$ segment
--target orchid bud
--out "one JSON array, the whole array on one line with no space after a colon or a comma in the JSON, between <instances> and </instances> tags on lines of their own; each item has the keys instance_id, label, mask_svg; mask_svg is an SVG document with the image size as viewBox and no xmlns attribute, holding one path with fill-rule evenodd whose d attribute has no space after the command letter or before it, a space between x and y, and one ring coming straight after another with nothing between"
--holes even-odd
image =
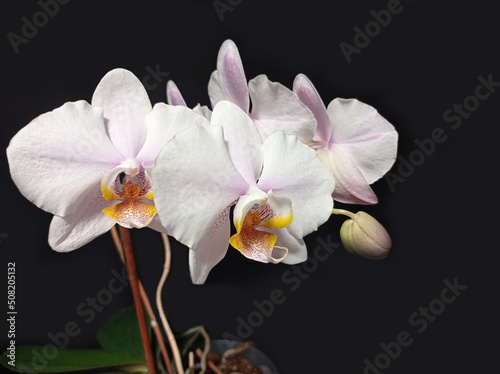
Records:
<instances>
[{"instance_id":1,"label":"orchid bud","mask_svg":"<svg viewBox=\"0 0 500 374\"><path fill-rule=\"evenodd\" d=\"M392 245L390 237L384 227L372 216L362 211L353 214L352 219L345 220L340 230L340 235L343 246L349 253L370 259L382 259L387 256Z\"/></svg>"}]
</instances>

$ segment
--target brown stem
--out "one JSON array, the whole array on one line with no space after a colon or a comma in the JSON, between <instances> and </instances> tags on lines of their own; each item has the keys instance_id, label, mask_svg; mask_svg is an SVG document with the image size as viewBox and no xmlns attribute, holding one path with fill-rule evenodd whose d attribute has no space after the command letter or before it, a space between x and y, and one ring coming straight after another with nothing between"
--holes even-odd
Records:
<instances>
[{"instance_id":1,"label":"brown stem","mask_svg":"<svg viewBox=\"0 0 500 374\"><path fill-rule=\"evenodd\" d=\"M141 296L143 303L150 320L150 325L154 333L159 345L160 349L168 374L173 374L173 369L171 365L170 359L160 327L156 320L151 304L143 286L139 279L139 284L140 288ZM113 226L111 230L111 235L116 249L122 262L125 264L124 252L121 243L116 226Z\"/></svg>"},{"instance_id":2,"label":"brown stem","mask_svg":"<svg viewBox=\"0 0 500 374\"><path fill-rule=\"evenodd\" d=\"M156 370L151 345L149 339L143 305L141 300L139 282L135 261L132 248L132 244L129 229L120 226L121 233L128 273L137 314L140 330L142 340L146 358L148 370L149 374L156 374Z\"/></svg>"}]
</instances>

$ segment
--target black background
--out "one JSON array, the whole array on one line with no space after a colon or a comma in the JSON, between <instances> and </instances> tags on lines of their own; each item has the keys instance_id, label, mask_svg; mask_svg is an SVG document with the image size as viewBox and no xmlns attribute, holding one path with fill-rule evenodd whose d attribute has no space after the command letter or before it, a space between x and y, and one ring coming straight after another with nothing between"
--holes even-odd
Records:
<instances>
[{"instance_id":1,"label":"black background","mask_svg":"<svg viewBox=\"0 0 500 374\"><path fill-rule=\"evenodd\" d=\"M496 302L498 287L496 267L497 238L496 193L498 105L500 94L497 89L454 129L443 120L443 113L475 93L479 75L500 82L498 13L490 2L438 2L401 0L402 10L348 63L339 46L342 41L352 45L356 27L364 28L373 18L369 11L387 9L388 1L321 2L255 1L233 1L232 9L219 16L212 1L69 1L16 53L7 36L10 31L22 36L22 16L30 20L41 9L35 0L1 5L0 146L4 151L11 137L34 118L69 101L89 100L103 74L119 66L130 70L142 80L157 67L169 75L148 91L153 103L165 101L166 79L174 79L189 105L209 104L206 88L221 43L230 37L239 48L248 80L262 73L290 88L296 73L309 75L326 103L337 97L354 97L375 107L399 131L399 156L421 162L391 189L384 178L372 185L380 200L377 206L361 207L381 221L393 237L393 250L387 259L376 262L354 257L339 247L294 289L282 279L291 268L249 262L233 249L211 273L205 286L192 286L189 276L187 248L172 240L173 251L172 268L164 293L164 305L172 327L177 333L195 325L204 325L214 339L226 333L237 335L238 317L246 320L256 309L254 301L268 300L272 290L279 289L286 298L248 337L275 362L281 373L363 373L365 358L373 362L382 349L379 344L392 342L404 330L414 339L382 373L426 373L479 372L498 369L498 335ZM77 313L77 306L107 287L113 269L120 272L122 268L108 234L100 237L84 247L68 254L54 253L46 243L51 216L24 199L11 181L5 154L2 150L0 176L1 202L0 219L0 278L6 283L0 294L0 347L3 352L7 345L7 262L16 262L16 344L49 344L48 334L62 331L68 321L76 321L83 331L68 342L71 347L95 347L95 332L132 302L129 288L118 294L88 324ZM152 298L164 259L159 234L147 229L132 231L140 276ZM469 286L420 334L409 322L409 316L440 297L445 279ZM338 231L343 219L334 216L317 231L306 238L312 255L319 239L340 242ZM448 138L431 153L418 161L415 140L429 138L435 128L442 128ZM391 171L398 175L401 163L401 158Z\"/></svg>"}]
</instances>

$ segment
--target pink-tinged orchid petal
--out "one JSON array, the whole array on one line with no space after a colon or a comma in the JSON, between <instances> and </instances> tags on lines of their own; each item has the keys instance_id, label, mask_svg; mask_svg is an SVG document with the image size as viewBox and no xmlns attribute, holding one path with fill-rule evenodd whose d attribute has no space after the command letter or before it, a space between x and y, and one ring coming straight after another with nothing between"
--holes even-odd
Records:
<instances>
[{"instance_id":1,"label":"pink-tinged orchid petal","mask_svg":"<svg viewBox=\"0 0 500 374\"><path fill-rule=\"evenodd\" d=\"M344 145L338 144L332 144L327 148L322 148L317 151L318 157L329 167L333 174L336 182L334 191L332 196L336 200L343 203L360 204L376 204L378 200L376 196L365 179L362 174L351 159L349 151L344 148Z\"/></svg>"},{"instance_id":2,"label":"pink-tinged orchid petal","mask_svg":"<svg viewBox=\"0 0 500 374\"><path fill-rule=\"evenodd\" d=\"M332 136L329 142L342 145L342 149L349 154L349 157L369 185L382 177L392 166L396 159L398 134L393 126L372 107L355 99L345 99L337 98L330 103L327 109L332 125Z\"/></svg>"},{"instance_id":3,"label":"pink-tinged orchid petal","mask_svg":"<svg viewBox=\"0 0 500 374\"><path fill-rule=\"evenodd\" d=\"M277 196L290 198L294 215L294 219L286 229L297 238L301 238L314 231L330 217L333 206L331 195L335 186L335 182L331 172L328 168L317 156L315 151L301 142L294 136L286 135L282 132L275 132L266 138L262 147L263 161L264 166L257 186L264 192L271 190Z\"/></svg>"},{"instance_id":4,"label":"pink-tinged orchid petal","mask_svg":"<svg viewBox=\"0 0 500 374\"><path fill-rule=\"evenodd\" d=\"M255 184L259 177L262 169L262 156L260 148L262 144L262 140L258 131L250 117L237 106L229 101L221 101L214 108L211 118L211 124L223 126L224 132L224 136L230 156L237 170L249 185Z\"/></svg>"},{"instance_id":5,"label":"pink-tinged orchid petal","mask_svg":"<svg viewBox=\"0 0 500 374\"><path fill-rule=\"evenodd\" d=\"M186 107L187 105L179 90L173 81L167 81L167 101L169 105L182 106ZM198 103L193 109L193 111L201 115L210 120L211 114L211 110L206 106L202 106Z\"/></svg>"},{"instance_id":6,"label":"pink-tinged orchid petal","mask_svg":"<svg viewBox=\"0 0 500 374\"><path fill-rule=\"evenodd\" d=\"M190 248L191 280L196 284L203 284L209 272L224 256L227 250L230 234L229 209L246 190L249 187L233 165L226 147L222 126L193 126L179 133L165 146L158 156L152 173L155 204L163 224L171 235Z\"/></svg>"},{"instance_id":7,"label":"pink-tinged orchid petal","mask_svg":"<svg viewBox=\"0 0 500 374\"><path fill-rule=\"evenodd\" d=\"M222 45L219 51L217 61L217 68L218 80L223 91L228 100L236 104L244 111L248 113L249 109L249 99L247 82L242 63L238 50L235 44L232 40L226 40Z\"/></svg>"},{"instance_id":8,"label":"pink-tinged orchid petal","mask_svg":"<svg viewBox=\"0 0 500 374\"><path fill-rule=\"evenodd\" d=\"M315 136L312 140L324 144L328 144L332 131L332 126L325 106L315 87L309 79L304 74L299 74L295 79L293 85L293 92L295 92L301 101L303 103L311 110L315 117L317 122L317 128Z\"/></svg>"},{"instance_id":9,"label":"pink-tinged orchid petal","mask_svg":"<svg viewBox=\"0 0 500 374\"><path fill-rule=\"evenodd\" d=\"M161 103L156 103L151 113L146 117L147 129L147 137L142 148L136 158L137 162L146 167L152 167L158 154L165 145L178 133L192 126L209 126L208 120L187 107L181 106L174 106Z\"/></svg>"},{"instance_id":10,"label":"pink-tinged orchid petal","mask_svg":"<svg viewBox=\"0 0 500 374\"><path fill-rule=\"evenodd\" d=\"M208 85L208 92L212 108L214 108L216 104L220 101L224 100L228 100L228 98L224 92L222 88L219 80L219 76L217 71L213 71L210 77Z\"/></svg>"},{"instance_id":11,"label":"pink-tinged orchid petal","mask_svg":"<svg viewBox=\"0 0 500 374\"><path fill-rule=\"evenodd\" d=\"M303 142L308 143L313 137L316 130L316 120L312 112L300 101L298 96L286 87L276 82L272 82L264 75L260 75L249 82L249 91L252 102L252 107L251 116L259 130L263 139L274 131L282 131L288 134L297 136Z\"/></svg>"},{"instance_id":12,"label":"pink-tinged orchid petal","mask_svg":"<svg viewBox=\"0 0 500 374\"><path fill-rule=\"evenodd\" d=\"M111 229L115 223L102 212L103 207L110 206L112 203L105 201L102 196L100 189L100 185L96 184L80 203L74 213L64 217L54 216L51 223L49 231L49 244L55 251L62 252L68 252L79 248Z\"/></svg>"},{"instance_id":13,"label":"pink-tinged orchid petal","mask_svg":"<svg viewBox=\"0 0 500 374\"><path fill-rule=\"evenodd\" d=\"M183 97L175 83L171 80L170 79L167 83L166 88L167 100L168 104L172 105L181 106L187 106L185 101Z\"/></svg>"},{"instance_id":14,"label":"pink-tinged orchid petal","mask_svg":"<svg viewBox=\"0 0 500 374\"><path fill-rule=\"evenodd\" d=\"M75 213L79 204L94 186L99 186L103 175L122 161L122 156L107 136L101 109L93 107L84 101L67 103L51 112L40 115L17 133L12 139L7 151L12 179L25 197L40 208L55 215L63 216Z\"/></svg>"},{"instance_id":15,"label":"pink-tinged orchid petal","mask_svg":"<svg viewBox=\"0 0 500 374\"><path fill-rule=\"evenodd\" d=\"M147 130L145 120L146 116L152 109L148 94L139 79L129 71L122 69L114 69L105 75L97 86L92 98L92 105L103 108L105 118L109 136L112 142L121 152L125 158L134 158L142 147L146 138Z\"/></svg>"}]
</instances>

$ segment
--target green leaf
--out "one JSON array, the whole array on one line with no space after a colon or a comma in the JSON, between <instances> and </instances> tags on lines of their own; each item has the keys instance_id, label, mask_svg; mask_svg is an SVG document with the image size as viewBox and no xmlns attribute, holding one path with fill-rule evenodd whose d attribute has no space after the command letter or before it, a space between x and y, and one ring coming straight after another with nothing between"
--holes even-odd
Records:
<instances>
[{"instance_id":1,"label":"green leaf","mask_svg":"<svg viewBox=\"0 0 500 374\"><path fill-rule=\"evenodd\" d=\"M109 351L120 352L140 359L144 362L146 361L139 325L135 308L133 305L107 325L101 328L97 334L97 339L102 348ZM148 328L149 328L149 321L147 318ZM149 335L151 331L149 330Z\"/></svg>"},{"instance_id":2,"label":"green leaf","mask_svg":"<svg viewBox=\"0 0 500 374\"><path fill-rule=\"evenodd\" d=\"M9 351L4 352L0 357L0 364L9 369L16 372L33 373L59 373L82 372L93 369L108 368L107 372L148 372L144 360L122 353L91 349L62 349L58 350L54 347L50 345L44 346L22 346L16 347L15 354L15 360L13 363L12 356L8 357Z\"/></svg>"}]
</instances>

